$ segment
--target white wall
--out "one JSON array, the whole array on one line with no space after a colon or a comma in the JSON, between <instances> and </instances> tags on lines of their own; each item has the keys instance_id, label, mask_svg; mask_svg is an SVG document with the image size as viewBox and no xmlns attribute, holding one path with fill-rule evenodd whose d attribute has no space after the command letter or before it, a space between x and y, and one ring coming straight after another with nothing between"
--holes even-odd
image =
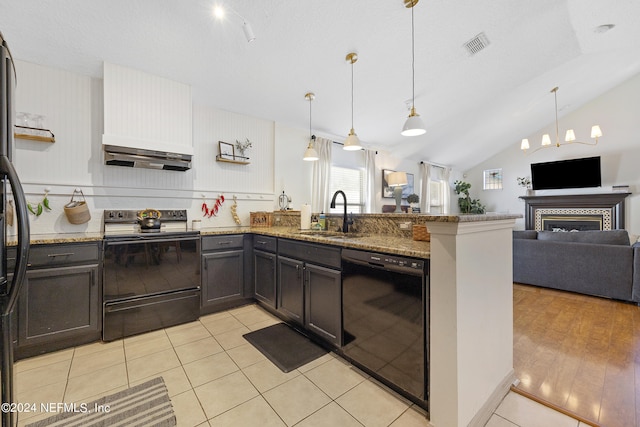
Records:
<instances>
[{"instance_id":1,"label":"white wall","mask_svg":"<svg viewBox=\"0 0 640 427\"><path fill-rule=\"evenodd\" d=\"M291 199L290 209L299 210L302 204L311 203L312 177L313 162L302 161L302 157L307 146L309 138L308 130L293 128L277 123L275 123L275 146L274 175L276 199L272 209L275 210L279 209L277 197L284 191Z\"/></svg>"},{"instance_id":2,"label":"white wall","mask_svg":"<svg viewBox=\"0 0 640 427\"><path fill-rule=\"evenodd\" d=\"M551 194L566 194L610 192L613 185L628 185L632 194L626 200L625 227L631 234L640 235L640 195L637 194L640 189L640 175L637 168L640 163L640 126L637 115L640 110L640 74L576 110L559 119L560 136L563 140L565 129L574 128L578 140L589 140L591 126L598 123L604 133L596 146L577 144L543 149L525 156L519 148L521 141L515 141L505 150L466 172L463 179L472 184L471 194L487 206L487 211L494 211L524 214L524 202L517 197L524 195L525 190L517 185L516 177L530 176L530 164L542 162L596 156L601 156L602 172L602 187L596 189L556 190L536 191L536 195ZM484 169L502 168L504 190L482 190L482 175ZM551 103L550 110L551 123L533 134L522 136L529 139L532 149L537 147L544 133L555 135L554 111ZM524 219L517 221L516 228L524 229Z\"/></svg>"},{"instance_id":3,"label":"white wall","mask_svg":"<svg viewBox=\"0 0 640 427\"><path fill-rule=\"evenodd\" d=\"M32 234L62 233L83 231L100 232L102 225L102 213L104 209L188 209L189 219L202 218L201 207L204 199L209 204L223 193L226 199L222 211L215 217L203 220L203 227L230 226L234 224L229 208L234 194L238 197L238 213L244 225L248 225L250 211L272 210L274 203L274 150L275 122L245 116L207 107L193 106L193 132L194 154L191 171L182 172L136 169L104 165L101 141L103 130L103 103L102 80L17 60L16 111L46 115L44 126L55 134L56 143L47 143L16 139L14 162L28 200L37 205L48 188L52 209L38 217L29 214ZM219 139L231 143L248 138L254 143L249 151L250 165L239 165L215 162ZM89 223L80 225L69 224L62 210L75 188L81 189L86 197L92 217ZM15 229L8 229L9 234L15 234Z\"/></svg>"}]
</instances>

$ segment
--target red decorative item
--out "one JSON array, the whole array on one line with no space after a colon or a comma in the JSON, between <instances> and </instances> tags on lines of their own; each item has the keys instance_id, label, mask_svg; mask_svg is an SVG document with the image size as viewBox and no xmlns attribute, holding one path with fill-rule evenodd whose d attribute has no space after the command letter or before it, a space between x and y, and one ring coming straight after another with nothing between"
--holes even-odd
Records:
<instances>
[{"instance_id":1,"label":"red decorative item","mask_svg":"<svg viewBox=\"0 0 640 427\"><path fill-rule=\"evenodd\" d=\"M204 213L204 217L212 218L210 217L215 216L216 216L219 210L220 210L225 199L223 195L219 195L221 196L215 200L210 209L207 205L205 201L202 206L202 210Z\"/></svg>"}]
</instances>

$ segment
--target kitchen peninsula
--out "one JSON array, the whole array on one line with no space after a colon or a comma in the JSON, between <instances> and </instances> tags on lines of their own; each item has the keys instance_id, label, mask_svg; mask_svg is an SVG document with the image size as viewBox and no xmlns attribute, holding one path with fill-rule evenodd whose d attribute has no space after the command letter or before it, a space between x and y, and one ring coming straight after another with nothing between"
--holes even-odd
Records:
<instances>
[{"instance_id":1,"label":"kitchen peninsula","mask_svg":"<svg viewBox=\"0 0 640 427\"><path fill-rule=\"evenodd\" d=\"M254 233L408 256L430 259L429 335L429 403L430 421L433 426L483 426L506 394L515 378L513 367L512 235L512 230L519 215L509 214L463 215L450 215L365 214L354 216L353 238L338 238L309 230L302 232L292 225L250 229ZM426 224L431 234L431 243L410 240L410 225L403 236L399 230L401 224ZM227 233L231 230L204 229L203 234ZM281 222L285 223L288 215L284 213Z\"/></svg>"}]
</instances>

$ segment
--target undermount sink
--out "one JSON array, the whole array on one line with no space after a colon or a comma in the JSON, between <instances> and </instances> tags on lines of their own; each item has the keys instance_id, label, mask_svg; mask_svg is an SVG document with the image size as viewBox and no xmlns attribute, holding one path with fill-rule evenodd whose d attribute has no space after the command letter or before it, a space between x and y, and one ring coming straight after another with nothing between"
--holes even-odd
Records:
<instances>
[{"instance_id":1,"label":"undermount sink","mask_svg":"<svg viewBox=\"0 0 640 427\"><path fill-rule=\"evenodd\" d=\"M358 238L363 236L361 234L351 233L343 233L336 235L326 236L327 239L334 240L346 240Z\"/></svg>"},{"instance_id":2,"label":"undermount sink","mask_svg":"<svg viewBox=\"0 0 640 427\"><path fill-rule=\"evenodd\" d=\"M360 233L345 233L337 231L308 230L299 230L298 234L306 236L316 237L320 237L333 240L346 240L361 237L364 235Z\"/></svg>"}]
</instances>

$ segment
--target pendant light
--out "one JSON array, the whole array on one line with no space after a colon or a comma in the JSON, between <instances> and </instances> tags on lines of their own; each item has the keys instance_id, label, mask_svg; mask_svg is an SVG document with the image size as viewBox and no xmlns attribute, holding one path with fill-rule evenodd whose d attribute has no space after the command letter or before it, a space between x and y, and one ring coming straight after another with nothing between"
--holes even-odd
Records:
<instances>
[{"instance_id":1,"label":"pendant light","mask_svg":"<svg viewBox=\"0 0 640 427\"><path fill-rule=\"evenodd\" d=\"M553 144L549 134L544 134L542 137L541 145L530 153L531 154L543 148L556 147L569 144L577 143L587 145L598 145L598 138L602 136L602 131L599 125L592 126L591 131L591 136L595 141L593 142L589 141L587 142L577 141L575 133L573 129L567 129L564 142L560 142L559 131L558 112L557 95L558 87L554 87L550 92L554 94L555 116L555 144ZM521 148L527 155L526 150L530 149L529 140L526 138L521 141Z\"/></svg>"},{"instance_id":2,"label":"pendant light","mask_svg":"<svg viewBox=\"0 0 640 427\"><path fill-rule=\"evenodd\" d=\"M318 154L315 149L313 143L315 139L315 135L312 135L311 128L311 103L315 98L315 94L310 92L305 94L305 99L309 101L309 139L308 146L303 156L303 160L308 161L317 161L319 158Z\"/></svg>"},{"instance_id":3,"label":"pendant light","mask_svg":"<svg viewBox=\"0 0 640 427\"><path fill-rule=\"evenodd\" d=\"M417 136L426 133L426 129L422 120L415 110L415 58L414 35L414 16L413 7L417 4L419 0L404 0L405 8L411 8L411 22L412 44L412 104L409 115L404 124L401 134L404 136Z\"/></svg>"},{"instance_id":4,"label":"pendant light","mask_svg":"<svg viewBox=\"0 0 640 427\"><path fill-rule=\"evenodd\" d=\"M356 53L350 53L346 55L346 60L351 63L351 128L347 138L344 143L343 148L345 150L351 151L362 150L363 148L360 143L359 139L354 130L353 122L354 102L354 91L353 64L357 61L358 57Z\"/></svg>"}]
</instances>

